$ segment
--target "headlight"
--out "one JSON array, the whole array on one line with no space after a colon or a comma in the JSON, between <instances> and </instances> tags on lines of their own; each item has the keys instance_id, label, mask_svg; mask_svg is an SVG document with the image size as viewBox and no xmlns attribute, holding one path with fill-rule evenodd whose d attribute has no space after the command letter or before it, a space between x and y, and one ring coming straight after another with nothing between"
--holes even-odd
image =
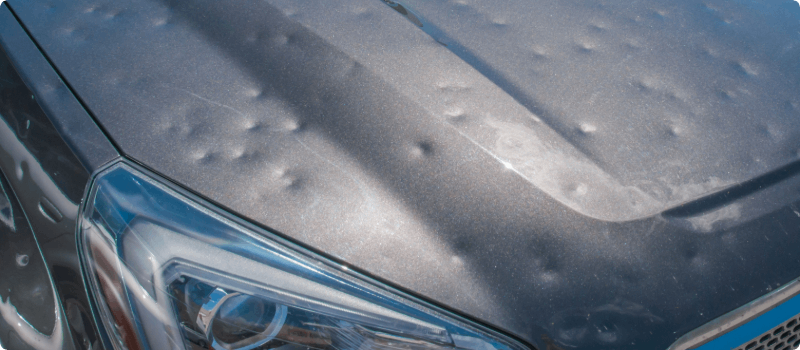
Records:
<instances>
[{"instance_id":1,"label":"headlight","mask_svg":"<svg viewBox=\"0 0 800 350\"><path fill-rule=\"evenodd\" d=\"M118 162L95 177L80 219L79 242L87 283L108 341L115 349L274 349L426 349L525 350L524 346L491 330L440 310L359 275L282 239L271 233L237 219L133 165Z\"/></svg>"}]
</instances>

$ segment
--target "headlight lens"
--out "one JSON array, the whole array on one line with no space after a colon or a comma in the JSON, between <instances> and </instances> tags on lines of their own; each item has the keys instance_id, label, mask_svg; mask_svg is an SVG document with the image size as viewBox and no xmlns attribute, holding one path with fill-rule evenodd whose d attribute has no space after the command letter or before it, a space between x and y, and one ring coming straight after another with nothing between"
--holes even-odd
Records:
<instances>
[{"instance_id":1,"label":"headlight lens","mask_svg":"<svg viewBox=\"0 0 800 350\"><path fill-rule=\"evenodd\" d=\"M330 350L359 349L426 349L525 350L524 346L491 330L432 307L364 277L286 241L269 232L237 219L133 165L117 163L96 176L81 216L79 241L85 273L98 316L114 349L310 349Z\"/></svg>"}]
</instances>

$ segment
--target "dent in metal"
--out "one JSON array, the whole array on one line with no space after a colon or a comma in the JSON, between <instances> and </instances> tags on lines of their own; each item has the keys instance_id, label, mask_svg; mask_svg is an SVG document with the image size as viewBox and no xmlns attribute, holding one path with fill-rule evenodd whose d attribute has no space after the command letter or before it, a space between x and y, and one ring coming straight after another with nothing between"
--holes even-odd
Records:
<instances>
[{"instance_id":1,"label":"dent in metal","mask_svg":"<svg viewBox=\"0 0 800 350\"><path fill-rule=\"evenodd\" d=\"M61 320L62 315L56 293L54 292L48 270L43 260L36 241L26 220L1 171L0 174L0 196L8 201L8 208L11 224L0 226L0 274L0 330L2 342L13 348L22 346L35 349L61 349L64 342L63 332L66 327Z\"/></svg>"},{"instance_id":2,"label":"dent in metal","mask_svg":"<svg viewBox=\"0 0 800 350\"><path fill-rule=\"evenodd\" d=\"M16 72L25 83L31 98L48 117L54 130L67 146L65 150L71 151L87 171L91 172L114 159L118 155L115 149L68 87L24 31L4 4L0 16L0 44L5 49L5 53L14 64Z\"/></svg>"},{"instance_id":3,"label":"dent in metal","mask_svg":"<svg viewBox=\"0 0 800 350\"><path fill-rule=\"evenodd\" d=\"M422 27L381 1L272 1L235 5L213 2L143 1L115 4L91 0L59 3L52 7L23 0L11 6L110 134L132 158L239 214L414 292L506 330L541 348L664 348L689 331L800 276L797 199L800 184L794 174L742 195L725 196L739 185L797 162L798 143L798 9L788 2L751 4L734 1L623 2L539 1L483 2L398 2ZM550 322L572 310L596 310L616 304L641 306L639 314L620 312L608 319L608 329L617 329L615 341L570 336L571 324ZM643 315L653 315L662 322L639 322ZM555 182L540 173L559 175Z\"/></svg>"},{"instance_id":4,"label":"dent in metal","mask_svg":"<svg viewBox=\"0 0 800 350\"><path fill-rule=\"evenodd\" d=\"M36 206L42 209L37 212L56 223L54 217L64 217L73 221L77 218L78 204L68 198L44 170L37 160L17 137L6 121L2 120L0 124L0 160L4 169L16 169L15 182L32 189L40 189L40 204Z\"/></svg>"},{"instance_id":5,"label":"dent in metal","mask_svg":"<svg viewBox=\"0 0 800 350\"><path fill-rule=\"evenodd\" d=\"M9 343L4 338L4 346L24 348L23 341L29 341L34 348L96 348L98 344L96 331L88 312L89 307L83 287L75 244L75 222L78 206L92 169L113 158L116 152L36 47L4 4L0 9L0 41L2 45L0 99L0 168L8 177L10 192L15 193L20 205L13 212L15 217L27 218L23 226L18 220L15 227L17 235L29 234L36 251L22 251L2 255L11 260L9 269L28 272L22 280L44 280L53 296L38 301L34 311L26 310L26 304L16 297L4 300L4 317L16 320L18 314L35 326L35 331L24 327L22 322ZM48 323L64 328L48 337L51 331L37 326L37 318L48 317L58 317ZM11 274L5 273L1 283L15 283L21 287L25 284ZM47 306L56 297L55 306ZM35 274L38 265L44 270ZM53 308L60 314L52 315ZM34 296L42 293L29 293Z\"/></svg>"}]
</instances>

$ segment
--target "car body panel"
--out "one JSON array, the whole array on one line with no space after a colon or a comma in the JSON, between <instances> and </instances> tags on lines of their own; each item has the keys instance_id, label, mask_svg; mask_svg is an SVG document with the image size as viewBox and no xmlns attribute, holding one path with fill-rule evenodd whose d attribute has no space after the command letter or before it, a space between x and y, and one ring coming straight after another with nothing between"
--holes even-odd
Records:
<instances>
[{"instance_id":1,"label":"car body panel","mask_svg":"<svg viewBox=\"0 0 800 350\"><path fill-rule=\"evenodd\" d=\"M273 1L246 3L151 1L120 3L93 0L56 3L11 0L10 5L42 50L125 155L231 211L399 287L514 334L540 348L666 348L680 336L800 276L797 161L798 137L798 7L791 1L704 3L698 1L658 2L489 2Z\"/></svg>"},{"instance_id":2,"label":"car body panel","mask_svg":"<svg viewBox=\"0 0 800 350\"><path fill-rule=\"evenodd\" d=\"M3 330L0 339L7 348L57 349L88 348L98 345L98 338L85 291L75 243L75 231L78 208L91 175L98 167L118 157L116 150L80 104L5 5L0 8L0 53L2 90L0 100L0 171L7 181L3 180L4 193L10 204L13 226L3 225L3 264L0 268L3 283L9 290L0 292L4 303L2 308L3 320L18 326ZM15 260L22 255L28 256L28 264Z\"/></svg>"},{"instance_id":3,"label":"car body panel","mask_svg":"<svg viewBox=\"0 0 800 350\"><path fill-rule=\"evenodd\" d=\"M60 310L50 279L50 275L45 264L36 241L17 200L4 178L0 175L0 226L0 238L4 242L0 249L0 270L2 274L0 282L0 343L6 349L31 349L30 336L40 334L51 336L60 332L61 322L57 322L56 317Z\"/></svg>"}]
</instances>

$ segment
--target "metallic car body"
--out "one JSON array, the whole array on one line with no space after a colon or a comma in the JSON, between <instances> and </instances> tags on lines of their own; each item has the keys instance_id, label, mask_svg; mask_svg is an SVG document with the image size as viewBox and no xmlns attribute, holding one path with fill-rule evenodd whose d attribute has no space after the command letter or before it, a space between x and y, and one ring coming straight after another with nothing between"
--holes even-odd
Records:
<instances>
[{"instance_id":1,"label":"metallic car body","mask_svg":"<svg viewBox=\"0 0 800 350\"><path fill-rule=\"evenodd\" d=\"M3 298L0 342L8 349L96 348L99 343L84 287L74 242L78 206L91 173L98 167L119 156L115 150L9 11L5 4L0 10L0 41L2 45L2 100L0 109L3 119L0 125L0 164L3 186L2 192L10 207L10 219L0 226L3 242L2 259ZM17 258L27 255L28 263L23 265ZM50 299L58 295L60 307Z\"/></svg>"},{"instance_id":2,"label":"metallic car body","mask_svg":"<svg viewBox=\"0 0 800 350\"><path fill-rule=\"evenodd\" d=\"M74 246L74 214L65 208L77 205L92 171L119 155L92 118L103 128L122 154L241 216L431 301L500 328L539 348L666 348L684 334L800 276L798 187L800 110L800 5L791 1L642 1L430 2L334 1L233 3L162 1L118 2L95 1L48 2L12 1L0 11L0 42L34 99L5 98L2 116L14 138L3 137L1 167L36 236L69 325L73 344L84 349L99 336L73 319L90 321ZM27 134L29 119L41 134Z\"/></svg>"}]
</instances>

